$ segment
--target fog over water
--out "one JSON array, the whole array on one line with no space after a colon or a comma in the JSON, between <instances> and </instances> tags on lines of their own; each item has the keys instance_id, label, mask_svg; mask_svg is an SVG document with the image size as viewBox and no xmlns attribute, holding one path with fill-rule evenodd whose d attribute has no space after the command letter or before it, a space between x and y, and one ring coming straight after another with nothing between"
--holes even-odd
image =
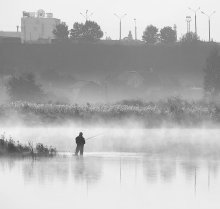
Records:
<instances>
[{"instance_id":1,"label":"fog over water","mask_svg":"<svg viewBox=\"0 0 220 209\"><path fill-rule=\"evenodd\" d=\"M22 125L12 126L1 126L0 130L1 134L5 134L6 138L12 137L15 141L19 140L20 142L25 144L31 141L35 144L40 142L47 145L51 145L56 147L58 151L62 151L73 152L75 149L75 137L82 131L84 134L85 139L87 139L85 148L85 152L101 152L105 151L126 152L160 153L180 155L202 155L206 156L212 155L214 156L219 155L220 145L219 139L220 131L219 129L212 128L162 128L146 129L136 126L128 126L118 125L110 127L106 126L79 126L72 124L68 124L61 126L29 126L29 127Z\"/></svg>"},{"instance_id":2,"label":"fog over water","mask_svg":"<svg viewBox=\"0 0 220 209\"><path fill-rule=\"evenodd\" d=\"M219 139L220 131L216 126L212 125L195 128L182 128L175 126L170 127L166 126L155 128L145 128L140 122L129 120L120 124L119 122L102 124L98 123L82 125L63 121L63 123L58 125L47 124L43 125L24 124L17 115L13 115L14 119L11 118L0 125L0 134L4 134L6 138L12 138L26 144L31 140L35 146L38 142L56 147L58 151L58 156L51 158L42 158L38 157L34 160L30 158L1 157L0 164L0 202L8 209L30 209L67 208L92 209L90 208L103 209L122 208L131 209L135 208L142 209L148 208L153 209L168 209L172 208L179 209L191 208L196 209L219 208L220 177L219 173L220 157L220 143ZM75 137L82 131L86 140L84 157L72 156L75 151Z\"/></svg>"}]
</instances>

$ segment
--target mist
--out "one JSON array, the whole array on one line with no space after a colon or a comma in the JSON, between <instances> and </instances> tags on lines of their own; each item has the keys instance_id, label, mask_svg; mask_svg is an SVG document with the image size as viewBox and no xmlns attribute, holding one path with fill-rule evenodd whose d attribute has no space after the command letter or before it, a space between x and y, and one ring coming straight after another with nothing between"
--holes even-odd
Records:
<instances>
[{"instance_id":1,"label":"mist","mask_svg":"<svg viewBox=\"0 0 220 209\"><path fill-rule=\"evenodd\" d=\"M72 44L32 45L3 45L0 51L0 60L2 64L0 71L1 76L23 76L24 74L31 73L35 76L36 83L39 84L46 95L46 98L38 99L37 102L56 102L72 104L74 103L99 102L113 102L125 99L133 99L142 98L149 101L153 101L170 96L177 95L187 99L201 99L203 95L203 70L207 56L214 45L201 42L196 44L174 45L169 46L161 45L134 46L126 45L108 45L100 43L94 44ZM27 96L26 101L29 101Z\"/></svg>"},{"instance_id":2,"label":"mist","mask_svg":"<svg viewBox=\"0 0 220 209\"><path fill-rule=\"evenodd\" d=\"M6 138L12 137L16 141L18 140L22 143L26 144L30 141L35 144L42 143L49 146L50 145L56 147L59 152L70 152L74 153L75 149L75 137L78 136L79 132L83 132L86 139L85 152L134 152L154 155L155 154L162 154L174 156L190 157L195 156L199 157L203 156L210 157L219 157L220 143L219 138L220 130L217 128L182 128L178 127L168 128L164 127L147 129L140 124L134 121L130 121L126 124L116 124L109 126L104 125L86 126L82 126L71 123L67 123L62 125L32 126L26 126L21 124L14 126L1 126L0 133L4 134Z\"/></svg>"}]
</instances>

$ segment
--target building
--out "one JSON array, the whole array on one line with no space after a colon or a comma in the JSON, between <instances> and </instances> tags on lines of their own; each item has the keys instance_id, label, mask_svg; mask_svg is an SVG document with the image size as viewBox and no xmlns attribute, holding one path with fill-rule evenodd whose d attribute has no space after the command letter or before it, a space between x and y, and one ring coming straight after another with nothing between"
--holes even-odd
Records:
<instances>
[{"instance_id":1,"label":"building","mask_svg":"<svg viewBox=\"0 0 220 209\"><path fill-rule=\"evenodd\" d=\"M51 13L47 13L46 14L44 10L39 10L35 13L36 12L23 12L23 16L21 19L21 37L22 43L51 43L51 40L55 38L53 32L54 28L55 30L56 25L60 24L60 20L55 18L53 18L53 14Z\"/></svg>"}]
</instances>

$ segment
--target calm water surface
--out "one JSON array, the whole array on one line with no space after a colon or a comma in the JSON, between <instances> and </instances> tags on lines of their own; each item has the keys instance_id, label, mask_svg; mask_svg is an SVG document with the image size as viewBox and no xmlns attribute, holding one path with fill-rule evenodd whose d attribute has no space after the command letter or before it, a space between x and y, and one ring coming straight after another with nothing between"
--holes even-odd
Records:
<instances>
[{"instance_id":1,"label":"calm water surface","mask_svg":"<svg viewBox=\"0 0 220 209\"><path fill-rule=\"evenodd\" d=\"M118 153L86 153L83 158L78 158L68 154L63 155L50 159L38 159L34 161L30 159L18 159L0 158L0 208L9 209L59 209L63 208L90 209L118 208L135 209L177 209L181 208L205 209L209 208L216 209L220 207L220 180L219 169L220 161L213 159L206 159L198 158L194 159L186 158L175 158L166 156Z\"/></svg>"}]
</instances>

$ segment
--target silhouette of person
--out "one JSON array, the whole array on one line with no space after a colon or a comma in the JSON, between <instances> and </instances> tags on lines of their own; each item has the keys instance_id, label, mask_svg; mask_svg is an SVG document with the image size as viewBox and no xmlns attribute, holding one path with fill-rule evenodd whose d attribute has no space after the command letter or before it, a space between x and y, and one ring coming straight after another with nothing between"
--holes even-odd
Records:
<instances>
[{"instance_id":1,"label":"silhouette of person","mask_svg":"<svg viewBox=\"0 0 220 209\"><path fill-rule=\"evenodd\" d=\"M79 136L78 135L75 139L77 146L75 152L76 157L80 151L80 155L83 155L84 148L85 140L83 136L83 133L81 132L80 131Z\"/></svg>"}]
</instances>

